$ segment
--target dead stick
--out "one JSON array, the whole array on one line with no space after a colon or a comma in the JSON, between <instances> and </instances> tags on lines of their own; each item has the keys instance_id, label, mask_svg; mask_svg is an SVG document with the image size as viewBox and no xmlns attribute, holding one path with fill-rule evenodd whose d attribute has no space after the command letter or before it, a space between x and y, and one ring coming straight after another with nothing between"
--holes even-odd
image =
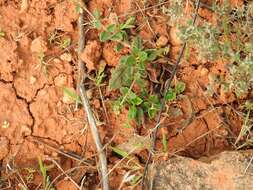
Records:
<instances>
[{"instance_id":1,"label":"dead stick","mask_svg":"<svg viewBox=\"0 0 253 190\"><path fill-rule=\"evenodd\" d=\"M101 175L102 176L103 190L109 190L109 185L107 171L107 163L106 156L103 149L103 146L100 139L99 132L96 125L96 122L91 109L89 103L86 93L86 92L83 85L80 85L80 92L82 103L83 101L84 111L86 112L88 120L90 126L93 139L95 142L98 153L100 165Z\"/></svg>"},{"instance_id":2,"label":"dead stick","mask_svg":"<svg viewBox=\"0 0 253 190\"><path fill-rule=\"evenodd\" d=\"M97 148L100 165L100 170L103 187L103 190L109 190L109 182L107 174L107 161L106 156L103 149L103 146L100 139L99 132L96 125L96 122L91 109L86 93L86 91L83 85L83 81L85 76L85 70L83 61L80 59L80 55L82 52L84 48L85 39L84 38L84 15L82 12L79 17L79 39L78 54L79 74L78 85L81 98L83 105L84 111L87 115L87 116L93 139L95 142L96 148Z\"/></svg>"}]
</instances>

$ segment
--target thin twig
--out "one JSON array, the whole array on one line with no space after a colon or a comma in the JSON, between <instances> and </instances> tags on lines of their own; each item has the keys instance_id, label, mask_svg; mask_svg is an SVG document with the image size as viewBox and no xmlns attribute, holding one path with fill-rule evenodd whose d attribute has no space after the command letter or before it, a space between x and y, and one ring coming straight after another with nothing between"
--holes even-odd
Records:
<instances>
[{"instance_id":1,"label":"thin twig","mask_svg":"<svg viewBox=\"0 0 253 190\"><path fill-rule=\"evenodd\" d=\"M76 182L67 174L57 162L53 159L46 159L54 163L61 171L67 178L68 179L74 184L74 187L75 185L77 189L82 190ZM45 190L50 190L51 187L49 187Z\"/></svg>"},{"instance_id":2,"label":"thin twig","mask_svg":"<svg viewBox=\"0 0 253 190\"><path fill-rule=\"evenodd\" d=\"M109 190L109 182L107 174L107 162L106 155L103 149L103 146L101 142L95 119L90 106L87 96L86 91L83 84L84 78L86 78L85 73L85 69L83 61L79 58L84 48L85 43L84 34L84 15L82 12L79 17L79 37L78 54L79 74L78 84L77 86L79 90L81 98L83 105L84 112L87 114L88 121L91 129L92 136L97 148L100 165L100 169L102 182L103 186L103 190ZM83 1L83 6L86 12L87 12L85 5Z\"/></svg>"},{"instance_id":3,"label":"thin twig","mask_svg":"<svg viewBox=\"0 0 253 190\"><path fill-rule=\"evenodd\" d=\"M78 24L79 28L79 34L78 51L78 72L77 87L76 91L79 92L79 86L84 75L85 69L84 63L83 62L80 58L81 55L84 49L85 43L84 22L84 14L82 10L79 16ZM81 2L83 3L82 6L83 10L85 7L86 9L85 4L82 0ZM78 107L78 101L76 101L76 110ZM90 12L85 11L88 13Z\"/></svg>"},{"instance_id":4,"label":"thin twig","mask_svg":"<svg viewBox=\"0 0 253 190\"><path fill-rule=\"evenodd\" d=\"M253 161L253 156L252 156L247 166L244 171L244 175L246 175L247 171L249 168Z\"/></svg>"},{"instance_id":5,"label":"thin twig","mask_svg":"<svg viewBox=\"0 0 253 190\"><path fill-rule=\"evenodd\" d=\"M82 163L86 165L90 165L87 161L83 160L80 156L75 154L71 154L69 153L54 147L48 143L44 141L41 138L34 136L32 137L32 141L37 143L42 144L52 150L66 157L72 159L70 160L74 160Z\"/></svg>"},{"instance_id":6,"label":"thin twig","mask_svg":"<svg viewBox=\"0 0 253 190\"><path fill-rule=\"evenodd\" d=\"M159 112L157 122L157 126L153 132L152 135L152 140L151 151L149 152L148 159L146 162L144 170L144 172L142 180L142 190L146 189L145 188L146 174L147 176L148 170L148 166L150 161L152 157L152 155L155 150L155 146L157 135L158 130L160 126L161 114L162 116L163 109L165 105L165 95L167 91L171 85L172 81L176 74L178 69L186 47L186 42L184 42L182 46L178 57L175 65L172 71L172 73L170 77L165 83L165 85L163 95L161 108ZM195 13L194 16L193 20L193 24L194 26L198 15L198 11L200 6L200 0L197 0Z\"/></svg>"},{"instance_id":7,"label":"thin twig","mask_svg":"<svg viewBox=\"0 0 253 190\"><path fill-rule=\"evenodd\" d=\"M82 103L83 101L84 111L86 112L88 120L90 126L93 139L95 142L98 153L100 164L101 175L103 184L103 189L105 190L109 190L109 185L107 173L107 162L105 153L103 149L103 146L100 139L99 132L96 125L96 122L91 109L90 106L86 93L85 89L83 85L80 85L80 92Z\"/></svg>"}]
</instances>

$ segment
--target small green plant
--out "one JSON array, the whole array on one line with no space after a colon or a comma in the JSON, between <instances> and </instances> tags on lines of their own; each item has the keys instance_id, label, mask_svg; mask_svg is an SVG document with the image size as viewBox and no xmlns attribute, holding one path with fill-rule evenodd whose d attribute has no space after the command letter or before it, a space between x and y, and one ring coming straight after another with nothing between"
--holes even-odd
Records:
<instances>
[{"instance_id":1,"label":"small green plant","mask_svg":"<svg viewBox=\"0 0 253 190\"><path fill-rule=\"evenodd\" d=\"M220 33L217 28L208 23L205 23L201 26L193 26L192 21L189 21L187 25L185 26L179 26L179 30L180 30L179 34L178 34L182 41L187 41L188 45L198 50L199 54L199 58L202 59L213 60L217 58L218 54L220 51L220 44L218 40Z\"/></svg>"},{"instance_id":2,"label":"small green plant","mask_svg":"<svg viewBox=\"0 0 253 190\"><path fill-rule=\"evenodd\" d=\"M180 21L184 19L185 15L184 14L184 1L182 0L171 0L169 3L169 8L168 8L165 6L162 7L162 9L163 13L169 16L169 20L171 25L175 25L179 23Z\"/></svg>"},{"instance_id":3,"label":"small green plant","mask_svg":"<svg viewBox=\"0 0 253 190\"><path fill-rule=\"evenodd\" d=\"M50 178L47 174L47 169L42 160L39 158L38 163L39 161L39 167L41 174L43 178L43 184L42 184L43 186L43 190L55 190L55 188L51 187L50 184Z\"/></svg>"},{"instance_id":4,"label":"small green plant","mask_svg":"<svg viewBox=\"0 0 253 190\"><path fill-rule=\"evenodd\" d=\"M173 101L176 100L177 96L177 95L181 94L185 91L185 87L186 87L185 83L181 81L178 81L174 87L175 88L170 87L167 91L165 95L165 100L169 101Z\"/></svg>"},{"instance_id":5,"label":"small green plant","mask_svg":"<svg viewBox=\"0 0 253 190\"><path fill-rule=\"evenodd\" d=\"M111 78L109 82L109 88L112 90L119 89L122 96L114 103L114 111L118 112L122 107L127 106L129 110L128 117L131 120L136 120L139 125L143 123L144 114L147 114L149 118L153 119L161 107L160 101L157 95L150 95L145 89L147 76L146 65L149 62L153 61L163 54L164 50L148 49L144 49L140 38L137 38L133 41L130 54L122 57L117 67L113 70ZM138 94L133 91L133 87L136 85L142 90Z\"/></svg>"},{"instance_id":6,"label":"small green plant","mask_svg":"<svg viewBox=\"0 0 253 190\"><path fill-rule=\"evenodd\" d=\"M166 129L162 128L162 140L163 148L163 152L166 153L168 152L168 143L167 136L165 132L165 130Z\"/></svg>"},{"instance_id":7,"label":"small green plant","mask_svg":"<svg viewBox=\"0 0 253 190\"><path fill-rule=\"evenodd\" d=\"M253 103L250 101L246 101L244 107L244 111L245 109L246 113L244 117L244 121L239 134L235 142L235 146L237 146L237 149L240 149L246 146L253 146L253 138L251 130L252 128L252 121L250 121L250 115L253 109ZM241 142L243 139L243 143L239 144L240 140Z\"/></svg>"},{"instance_id":8,"label":"small green plant","mask_svg":"<svg viewBox=\"0 0 253 190\"><path fill-rule=\"evenodd\" d=\"M74 91L69 88L65 87L63 87L63 93L69 97L74 101L79 102L77 103L82 104L82 102L80 96Z\"/></svg>"},{"instance_id":9,"label":"small green plant","mask_svg":"<svg viewBox=\"0 0 253 190\"><path fill-rule=\"evenodd\" d=\"M107 26L103 26L101 21L101 15L99 11L97 10L96 9L93 13L94 18L93 23L93 27L97 29L101 29L104 30L100 33L99 37L101 42L105 42L109 40L119 42L126 41L128 40L128 36L126 30L129 29L136 27L134 26L135 18L133 17L128 18L124 23L119 23L117 19L118 18L115 18L116 22Z\"/></svg>"},{"instance_id":10,"label":"small green plant","mask_svg":"<svg viewBox=\"0 0 253 190\"><path fill-rule=\"evenodd\" d=\"M49 64L45 61L45 54L42 52L40 52L38 56L39 61L39 65L40 69L44 75L48 76L48 68Z\"/></svg>"},{"instance_id":11,"label":"small green plant","mask_svg":"<svg viewBox=\"0 0 253 190\"><path fill-rule=\"evenodd\" d=\"M59 44L59 46L61 49L65 49L68 48L71 44L71 38L64 38L64 40L63 38Z\"/></svg>"},{"instance_id":12,"label":"small green plant","mask_svg":"<svg viewBox=\"0 0 253 190\"><path fill-rule=\"evenodd\" d=\"M230 77L228 81L229 85L230 85L230 89L234 91L238 97L248 94L253 87L253 60L249 58L245 58L245 59L237 63L239 64L235 65L231 65L229 69L230 73Z\"/></svg>"},{"instance_id":13,"label":"small green plant","mask_svg":"<svg viewBox=\"0 0 253 190\"><path fill-rule=\"evenodd\" d=\"M106 27L105 31L103 31L100 35L100 41L104 42L109 40L114 41L126 41L127 39L127 34L126 29L129 29L134 27L134 23L135 19L134 17L130 17L125 23L121 24L115 23L117 24L110 24L110 25Z\"/></svg>"}]
</instances>

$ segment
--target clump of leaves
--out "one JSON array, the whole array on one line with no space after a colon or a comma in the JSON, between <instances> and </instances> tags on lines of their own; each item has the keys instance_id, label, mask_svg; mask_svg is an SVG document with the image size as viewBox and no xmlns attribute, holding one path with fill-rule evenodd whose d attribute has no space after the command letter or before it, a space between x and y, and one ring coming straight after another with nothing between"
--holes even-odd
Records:
<instances>
[{"instance_id":1,"label":"clump of leaves","mask_svg":"<svg viewBox=\"0 0 253 190\"><path fill-rule=\"evenodd\" d=\"M215 27L208 23L205 23L201 26L193 26L192 21L189 21L187 25L185 26L180 26L179 29L180 30L179 37L180 37L182 41L187 41L189 46L198 50L199 54L199 58L202 59L214 60L217 56L220 51L220 44L218 40L220 34L219 30Z\"/></svg>"},{"instance_id":2,"label":"clump of leaves","mask_svg":"<svg viewBox=\"0 0 253 190\"><path fill-rule=\"evenodd\" d=\"M50 182L50 178L47 174L47 169L42 160L40 158L39 161L39 167L41 174L43 178L43 184L42 182L43 188L45 190L55 190L55 188L51 187Z\"/></svg>"},{"instance_id":3,"label":"clump of leaves","mask_svg":"<svg viewBox=\"0 0 253 190\"><path fill-rule=\"evenodd\" d=\"M100 41L103 42L110 40L113 41L126 41L128 36L126 30L134 27L134 23L135 19L134 17L129 17L131 18L127 19L125 23L120 23L110 24L110 25L106 27L105 31L103 31L100 35Z\"/></svg>"},{"instance_id":4,"label":"clump of leaves","mask_svg":"<svg viewBox=\"0 0 253 190\"><path fill-rule=\"evenodd\" d=\"M111 78L109 82L109 87L111 90L120 89L121 95L122 95L114 104L114 111L118 111L125 105L127 105L129 109L129 113L128 116L130 120L135 119L140 125L143 121L144 114L147 114L149 118L154 118L161 106L160 101L157 95L151 95L146 92L145 87L147 75L146 67L146 63L154 60L161 55L161 51L150 49L144 49L140 38L137 38L133 41L130 54L122 57L117 67L113 70ZM136 94L133 90L133 85L137 85L141 90L140 94Z\"/></svg>"},{"instance_id":5,"label":"clump of leaves","mask_svg":"<svg viewBox=\"0 0 253 190\"><path fill-rule=\"evenodd\" d=\"M169 101L173 101L176 100L177 96L177 95L181 94L185 91L185 87L186 87L185 83L181 81L178 81L174 87L175 88L170 87L167 91L165 95L165 100Z\"/></svg>"},{"instance_id":6,"label":"clump of leaves","mask_svg":"<svg viewBox=\"0 0 253 190\"><path fill-rule=\"evenodd\" d=\"M249 58L246 58L238 63L238 64L230 66L229 72L230 70L230 76L229 81L228 81L230 85L230 89L232 89L236 94L239 98L242 95L248 94L251 89L252 91L253 85L253 60Z\"/></svg>"},{"instance_id":7,"label":"clump of leaves","mask_svg":"<svg viewBox=\"0 0 253 190\"><path fill-rule=\"evenodd\" d=\"M162 7L162 9L163 13L169 16L170 18L170 23L171 25L175 25L179 23L183 18L184 20L184 1L182 0L171 0L169 3L169 8L168 8L165 6Z\"/></svg>"},{"instance_id":8,"label":"clump of leaves","mask_svg":"<svg viewBox=\"0 0 253 190\"><path fill-rule=\"evenodd\" d=\"M244 105L244 109L246 112L245 116L244 117L244 121L240 132L235 142L235 144L237 147L237 149L240 149L246 146L253 146L253 138L251 130L252 128L252 121L250 119L250 115L253 109L253 103L250 101L246 101ZM244 142L240 144L239 143L243 138L244 140Z\"/></svg>"},{"instance_id":9,"label":"clump of leaves","mask_svg":"<svg viewBox=\"0 0 253 190\"><path fill-rule=\"evenodd\" d=\"M110 24L107 26L103 26L102 22L101 21L101 15L99 11L97 10L96 9L93 13L94 18L93 23L93 27L97 28L95 29L100 29L104 30L100 33L99 37L101 42L105 42L109 40L118 42L125 41L126 41L128 36L126 30L129 29L136 27L134 26L135 18L133 17L128 18L124 23L119 23L116 17L115 19L115 23L111 24Z\"/></svg>"}]
</instances>

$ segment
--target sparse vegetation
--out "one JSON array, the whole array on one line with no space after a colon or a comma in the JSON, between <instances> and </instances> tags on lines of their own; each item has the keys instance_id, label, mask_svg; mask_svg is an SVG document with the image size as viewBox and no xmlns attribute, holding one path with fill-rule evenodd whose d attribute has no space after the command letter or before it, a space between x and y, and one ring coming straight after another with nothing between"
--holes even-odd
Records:
<instances>
[{"instance_id":1,"label":"sparse vegetation","mask_svg":"<svg viewBox=\"0 0 253 190\"><path fill-rule=\"evenodd\" d=\"M43 185L42 183L43 190L55 190L55 188L51 187L50 184L50 178L47 173L47 169L42 160L40 158L39 160L39 167L41 174L43 178Z\"/></svg>"},{"instance_id":2,"label":"sparse vegetation","mask_svg":"<svg viewBox=\"0 0 253 190\"><path fill-rule=\"evenodd\" d=\"M2 92L0 96L0 119L1 123L0 134L0 188L8 188L9 184L18 189L27 190L31 189L52 190L66 184L66 188L91 189L91 188L108 190L110 186L120 189L134 189L141 181L145 182L147 171L159 161L168 159L172 155L184 155L194 158L233 148L237 150L246 149L253 146L253 104L252 100L253 78L253 3L247 0L201 1L186 0L128 1L112 1L49 0L45 3L37 3L23 0L14 2L4 1L1 14L0 39L2 56L0 56L0 84ZM34 154L38 154L53 165L48 166L40 159ZM150 184L154 185L153 180L151 175ZM93 139L95 146L90 146ZM39 17L42 23L36 22ZM7 13L13 9L12 15Z\"/></svg>"}]
</instances>

